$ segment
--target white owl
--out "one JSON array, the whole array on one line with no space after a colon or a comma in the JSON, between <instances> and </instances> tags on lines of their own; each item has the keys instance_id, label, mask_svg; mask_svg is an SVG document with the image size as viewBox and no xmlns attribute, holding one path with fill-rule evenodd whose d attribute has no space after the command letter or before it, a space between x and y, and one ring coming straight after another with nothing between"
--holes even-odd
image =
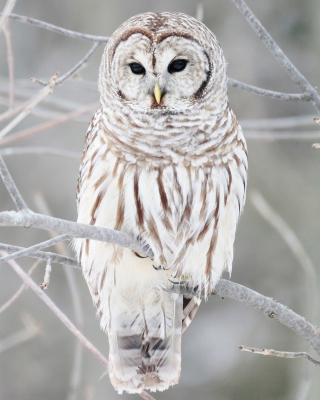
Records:
<instances>
[{"instance_id":1,"label":"white owl","mask_svg":"<svg viewBox=\"0 0 320 400\"><path fill-rule=\"evenodd\" d=\"M193 318L200 303L200 295L206 296L213 288L225 270L231 272L236 225L244 204L247 172L247 155L246 144L240 127L228 103L226 65L222 51L214 35L201 23L183 13L144 13L131 18L117 29L108 42L101 62L99 83L101 96L101 108L95 113L88 130L78 184L78 222L124 231L147 243L154 255L152 259L112 244L82 239L76 241L77 254L103 329L108 334L110 349L110 379L117 392L140 392L144 389L163 390L178 382L181 368L181 335ZM198 290L199 296L187 296L165 291L181 281Z\"/></svg>"}]
</instances>

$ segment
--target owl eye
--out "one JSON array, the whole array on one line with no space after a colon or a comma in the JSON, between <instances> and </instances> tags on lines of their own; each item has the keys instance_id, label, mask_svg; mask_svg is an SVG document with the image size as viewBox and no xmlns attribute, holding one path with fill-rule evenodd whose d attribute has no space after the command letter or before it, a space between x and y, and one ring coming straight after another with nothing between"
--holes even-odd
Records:
<instances>
[{"instance_id":1,"label":"owl eye","mask_svg":"<svg viewBox=\"0 0 320 400\"><path fill-rule=\"evenodd\" d=\"M168 68L168 72L170 73L179 72L184 70L188 62L188 60L182 59L177 59L169 64Z\"/></svg>"},{"instance_id":2,"label":"owl eye","mask_svg":"<svg viewBox=\"0 0 320 400\"><path fill-rule=\"evenodd\" d=\"M141 75L145 73L145 68L141 65L138 63L133 63L129 64L129 65L131 69L132 73L139 75Z\"/></svg>"}]
</instances>

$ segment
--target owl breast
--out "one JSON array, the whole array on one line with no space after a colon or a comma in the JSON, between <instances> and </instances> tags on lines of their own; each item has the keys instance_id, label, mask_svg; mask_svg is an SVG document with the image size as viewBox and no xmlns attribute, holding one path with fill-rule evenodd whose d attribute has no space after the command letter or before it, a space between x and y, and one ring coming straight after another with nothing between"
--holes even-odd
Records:
<instances>
[{"instance_id":1,"label":"owl breast","mask_svg":"<svg viewBox=\"0 0 320 400\"><path fill-rule=\"evenodd\" d=\"M96 118L99 122L91 139L92 143L86 156L88 168L84 182L83 192L79 215L83 216L80 222L93 224L127 232L145 241L151 248L154 254L153 267L172 271L171 275L176 279L187 279L192 285L208 288L215 284L224 269L231 270L234 234L238 218L244 201L246 168L244 143L241 139L241 131L231 112L225 110L221 115L204 124L196 118L186 126L180 122L173 124L167 115L156 123L163 128L159 132L155 123L151 134L146 134L151 128L145 115L139 125L130 120L131 132L126 131L127 119L118 116L118 130L110 125L114 122L109 111L105 113L98 112Z\"/></svg>"}]
</instances>

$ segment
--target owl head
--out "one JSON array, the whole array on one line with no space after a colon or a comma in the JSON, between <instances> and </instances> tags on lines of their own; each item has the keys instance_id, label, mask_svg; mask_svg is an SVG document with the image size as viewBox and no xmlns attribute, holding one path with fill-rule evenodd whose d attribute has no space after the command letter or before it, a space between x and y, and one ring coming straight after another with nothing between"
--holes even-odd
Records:
<instances>
[{"instance_id":1,"label":"owl head","mask_svg":"<svg viewBox=\"0 0 320 400\"><path fill-rule=\"evenodd\" d=\"M105 49L101 64L99 82L102 106L114 101L120 101L122 105L144 112L165 113L186 111L192 107L203 106L208 102L217 102L221 108L221 102L227 101L227 87L226 64L221 48L217 40L208 28L196 19L185 14L164 12L160 13L147 13L134 16L120 26L111 37Z\"/></svg>"}]
</instances>

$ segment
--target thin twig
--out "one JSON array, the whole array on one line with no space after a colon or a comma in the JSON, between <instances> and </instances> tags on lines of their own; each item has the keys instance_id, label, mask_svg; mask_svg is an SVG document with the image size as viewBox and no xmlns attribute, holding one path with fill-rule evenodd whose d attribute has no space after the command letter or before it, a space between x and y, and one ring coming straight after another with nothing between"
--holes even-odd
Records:
<instances>
[{"instance_id":1,"label":"thin twig","mask_svg":"<svg viewBox=\"0 0 320 400\"><path fill-rule=\"evenodd\" d=\"M80 108L65 115L53 121L49 121L32 127L27 129L22 130L4 139L0 140L0 145L3 145L37 134L46 130L57 126L75 118L80 115L86 113L99 107L99 103L95 102Z\"/></svg>"},{"instance_id":2,"label":"thin twig","mask_svg":"<svg viewBox=\"0 0 320 400\"><path fill-rule=\"evenodd\" d=\"M306 295L308 298L307 312L309 312L309 318L316 319L316 312L318 307L319 301L316 268L302 244L295 233L281 216L277 213L271 207L260 193L256 191L251 191L250 196L251 202L262 217L278 232L289 248L299 263L305 274L307 282L307 291Z\"/></svg>"},{"instance_id":3,"label":"thin twig","mask_svg":"<svg viewBox=\"0 0 320 400\"><path fill-rule=\"evenodd\" d=\"M264 89L251 85L232 79L229 78L228 81L229 86L254 93L262 96L271 98L279 100L292 101L308 101L313 100L311 96L304 93L302 94L295 94L279 92Z\"/></svg>"},{"instance_id":4,"label":"thin twig","mask_svg":"<svg viewBox=\"0 0 320 400\"><path fill-rule=\"evenodd\" d=\"M303 91L310 99L316 110L320 113L320 96L314 88L303 75L292 63L275 42L271 36L268 32L263 26L247 5L244 0L232 0L232 1L242 14L253 29L270 52L278 62L284 69L295 83L300 86Z\"/></svg>"},{"instance_id":5,"label":"thin twig","mask_svg":"<svg viewBox=\"0 0 320 400\"><path fill-rule=\"evenodd\" d=\"M50 83L36 95L30 99L28 106L25 107L20 114L17 115L5 128L0 131L0 139L1 139L6 135L19 123L27 116L36 105L40 102L50 93L52 93L55 82L57 78L57 74L56 74L50 79Z\"/></svg>"},{"instance_id":6,"label":"thin twig","mask_svg":"<svg viewBox=\"0 0 320 400\"><path fill-rule=\"evenodd\" d=\"M63 234L54 238L37 244L28 248L12 253L0 258L0 264L23 256L28 256L30 252L31 253L37 250L52 246L57 243L70 239L69 235L67 235Z\"/></svg>"},{"instance_id":7,"label":"thin twig","mask_svg":"<svg viewBox=\"0 0 320 400\"><path fill-rule=\"evenodd\" d=\"M281 118L252 119L241 120L240 123L244 131L255 130L280 130L292 128L292 129L296 128L307 127L314 127L314 119L312 115L303 115L299 116L293 116Z\"/></svg>"},{"instance_id":8,"label":"thin twig","mask_svg":"<svg viewBox=\"0 0 320 400\"><path fill-rule=\"evenodd\" d=\"M24 291L24 290L26 287L27 286L23 283L13 296L3 304L0 308L0 314L1 314L13 304L20 296ZM40 260L37 260L31 267L28 272L29 277L30 276L34 270L41 262ZM0 250L2 250L1 248L0 246Z\"/></svg>"},{"instance_id":9,"label":"thin twig","mask_svg":"<svg viewBox=\"0 0 320 400\"><path fill-rule=\"evenodd\" d=\"M305 352L290 352L278 351L271 349L261 349L243 346L239 346L240 351L245 351L257 354L270 356L274 356L282 358L303 358L309 361L318 367L320 367L320 361L318 361Z\"/></svg>"},{"instance_id":10,"label":"thin twig","mask_svg":"<svg viewBox=\"0 0 320 400\"><path fill-rule=\"evenodd\" d=\"M28 257L46 261L50 258L54 264L55 263L60 264L72 267L81 270L81 267L75 259L68 257L59 255L51 252L34 251L29 253L28 252ZM10 254L10 253L14 253L25 249L24 247L15 246L6 244L0 243L0 250Z\"/></svg>"},{"instance_id":11,"label":"thin twig","mask_svg":"<svg viewBox=\"0 0 320 400\"><path fill-rule=\"evenodd\" d=\"M246 139L264 140L268 141L272 141L295 140L300 141L320 139L320 131L301 131L297 132L289 131L283 131L279 132L271 131L270 132L264 131L263 132L257 131L245 131L245 135Z\"/></svg>"},{"instance_id":12,"label":"thin twig","mask_svg":"<svg viewBox=\"0 0 320 400\"><path fill-rule=\"evenodd\" d=\"M15 5L16 1L17 0L7 0L7 1L2 13L0 13L0 32L2 31L3 27L5 24L7 19L11 17L10 15Z\"/></svg>"},{"instance_id":13,"label":"thin twig","mask_svg":"<svg viewBox=\"0 0 320 400\"><path fill-rule=\"evenodd\" d=\"M44 290L46 290L48 288L50 281L52 268L51 267L51 263L52 261L50 257L47 261L43 283L40 284L39 287Z\"/></svg>"},{"instance_id":14,"label":"thin twig","mask_svg":"<svg viewBox=\"0 0 320 400\"><path fill-rule=\"evenodd\" d=\"M14 79L14 70L13 59L12 42L11 37L10 22L8 19L5 24L3 26L3 30L5 37L7 48L7 58L9 77L9 83L10 87L9 96L9 110L13 109L14 103L14 86L15 88Z\"/></svg>"},{"instance_id":15,"label":"thin twig","mask_svg":"<svg viewBox=\"0 0 320 400\"><path fill-rule=\"evenodd\" d=\"M26 274L16 262L15 260L9 260L8 262L10 265L28 287L32 289L45 303L53 312L60 320L83 345L88 348L95 357L108 369L108 362L104 356L91 343L87 339L74 325L69 319L55 304L45 293L44 291L40 289L36 283Z\"/></svg>"},{"instance_id":16,"label":"thin twig","mask_svg":"<svg viewBox=\"0 0 320 400\"><path fill-rule=\"evenodd\" d=\"M24 322L25 328L19 331L12 334L4 339L1 340L0 345L0 353L1 353L10 349L22 343L31 339L40 333L40 329L37 325L29 315L24 315L22 318Z\"/></svg>"},{"instance_id":17,"label":"thin twig","mask_svg":"<svg viewBox=\"0 0 320 400\"><path fill-rule=\"evenodd\" d=\"M28 207L20 193L6 166L2 157L0 155L0 175L10 195L16 206L19 211L26 210L28 210Z\"/></svg>"},{"instance_id":18,"label":"thin twig","mask_svg":"<svg viewBox=\"0 0 320 400\"><path fill-rule=\"evenodd\" d=\"M78 71L85 64L95 51L101 44L103 42L95 42L94 44L87 54L73 67L56 81L55 86L60 85L70 77L74 75L76 71ZM43 86L47 86L50 82L45 82L35 78L30 79L35 83L39 83Z\"/></svg>"},{"instance_id":19,"label":"thin twig","mask_svg":"<svg viewBox=\"0 0 320 400\"><path fill-rule=\"evenodd\" d=\"M72 151L50 147L44 147L38 146L40 147L11 147L0 149L0 156L24 155L32 155L36 154L45 155L45 154L76 159L80 161L81 153L79 152Z\"/></svg>"},{"instance_id":20,"label":"thin twig","mask_svg":"<svg viewBox=\"0 0 320 400\"><path fill-rule=\"evenodd\" d=\"M57 33L76 39L80 39L98 42L106 43L109 39L109 37L103 36L99 36L91 35L73 31L56 26L36 19L16 14L12 14L7 17L13 20L28 24L31 24L48 30Z\"/></svg>"}]
</instances>

